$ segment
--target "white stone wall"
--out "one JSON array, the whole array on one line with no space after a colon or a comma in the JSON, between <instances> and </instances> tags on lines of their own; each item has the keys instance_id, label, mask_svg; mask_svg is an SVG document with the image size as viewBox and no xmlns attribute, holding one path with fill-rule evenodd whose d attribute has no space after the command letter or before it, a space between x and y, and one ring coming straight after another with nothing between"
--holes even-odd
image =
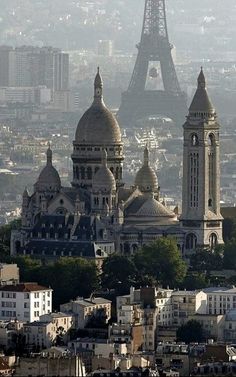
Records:
<instances>
[{"instance_id":1,"label":"white stone wall","mask_svg":"<svg viewBox=\"0 0 236 377\"><path fill-rule=\"evenodd\" d=\"M0 291L0 320L8 320L15 319L26 322L31 322L39 320L40 315L46 314L52 312L52 291L50 290L31 292L14 292L14 290L10 291Z\"/></svg>"}]
</instances>

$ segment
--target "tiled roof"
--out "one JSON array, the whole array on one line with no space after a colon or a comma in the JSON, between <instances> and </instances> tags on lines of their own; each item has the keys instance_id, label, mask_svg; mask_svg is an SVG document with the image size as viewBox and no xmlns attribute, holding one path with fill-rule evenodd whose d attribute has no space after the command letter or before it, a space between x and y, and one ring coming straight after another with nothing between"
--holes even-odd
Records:
<instances>
[{"instance_id":1,"label":"tiled roof","mask_svg":"<svg viewBox=\"0 0 236 377\"><path fill-rule=\"evenodd\" d=\"M44 291L51 290L50 288L39 285L37 283L33 282L29 282L25 283L22 283L14 285L8 285L0 287L0 291L19 292L27 292Z\"/></svg>"},{"instance_id":2,"label":"tiled roof","mask_svg":"<svg viewBox=\"0 0 236 377\"><path fill-rule=\"evenodd\" d=\"M88 306L103 304L107 304L111 303L111 301L103 298L102 297L99 297L95 298L91 298L93 299L87 298L88 299L79 298L75 300L75 302L81 304L79 305Z\"/></svg>"}]
</instances>

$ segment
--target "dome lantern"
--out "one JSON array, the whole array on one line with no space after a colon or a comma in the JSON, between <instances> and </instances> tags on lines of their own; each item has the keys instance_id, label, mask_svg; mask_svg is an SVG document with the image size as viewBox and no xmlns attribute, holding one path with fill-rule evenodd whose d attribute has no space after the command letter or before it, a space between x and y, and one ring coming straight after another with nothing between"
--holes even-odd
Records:
<instances>
[{"instance_id":1,"label":"dome lantern","mask_svg":"<svg viewBox=\"0 0 236 377\"><path fill-rule=\"evenodd\" d=\"M47 164L48 166L52 166L52 152L51 148L50 143L48 143L48 147L46 155L47 157Z\"/></svg>"},{"instance_id":2,"label":"dome lantern","mask_svg":"<svg viewBox=\"0 0 236 377\"><path fill-rule=\"evenodd\" d=\"M149 166L149 150L147 144L144 150L144 164L142 165L146 166Z\"/></svg>"},{"instance_id":3,"label":"dome lantern","mask_svg":"<svg viewBox=\"0 0 236 377\"><path fill-rule=\"evenodd\" d=\"M97 101L102 101L103 95L103 83L102 78L100 74L100 70L98 66L97 71L97 73L95 77L94 84L94 100Z\"/></svg>"}]
</instances>

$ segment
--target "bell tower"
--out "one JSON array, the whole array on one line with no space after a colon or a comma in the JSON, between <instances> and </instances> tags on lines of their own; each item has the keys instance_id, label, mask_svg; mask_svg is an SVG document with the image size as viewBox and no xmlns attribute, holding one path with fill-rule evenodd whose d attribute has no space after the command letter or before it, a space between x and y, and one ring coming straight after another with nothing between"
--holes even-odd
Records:
<instances>
[{"instance_id":1,"label":"bell tower","mask_svg":"<svg viewBox=\"0 0 236 377\"><path fill-rule=\"evenodd\" d=\"M183 173L183 193L181 222L186 233L185 252L186 256L192 251L204 247L213 250L217 244L223 244L222 231L222 217L220 211L220 147L219 132L220 126L217 120L216 112L207 93L205 77L202 68L198 78L198 84L197 89L190 107L186 122L183 127L184 131Z\"/></svg>"}]
</instances>

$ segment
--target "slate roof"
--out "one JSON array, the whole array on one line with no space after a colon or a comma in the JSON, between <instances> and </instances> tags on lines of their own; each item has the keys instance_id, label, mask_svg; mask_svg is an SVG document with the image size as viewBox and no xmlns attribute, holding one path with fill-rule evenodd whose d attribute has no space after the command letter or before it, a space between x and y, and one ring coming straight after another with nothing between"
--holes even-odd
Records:
<instances>
[{"instance_id":1,"label":"slate roof","mask_svg":"<svg viewBox=\"0 0 236 377\"><path fill-rule=\"evenodd\" d=\"M42 239L45 239L47 234L50 234L50 238L55 238L57 233L57 239L61 240L65 239L65 234L69 239L74 222L74 216L70 215L68 216L59 214L57 215L45 215L39 218L37 222L32 230L33 234L33 238L38 238L38 233L42 233ZM93 218L90 216L84 215L81 216L74 232L73 236L77 238L78 240L89 241L94 238L95 230L95 224Z\"/></svg>"},{"instance_id":2,"label":"slate roof","mask_svg":"<svg viewBox=\"0 0 236 377\"><path fill-rule=\"evenodd\" d=\"M32 240L27 244L20 249L21 253L31 254L32 253L35 255L40 255L55 256L60 256L62 255L67 256L71 255L72 256L92 258L96 256L95 250L93 242L83 241L64 241L52 240Z\"/></svg>"}]
</instances>

